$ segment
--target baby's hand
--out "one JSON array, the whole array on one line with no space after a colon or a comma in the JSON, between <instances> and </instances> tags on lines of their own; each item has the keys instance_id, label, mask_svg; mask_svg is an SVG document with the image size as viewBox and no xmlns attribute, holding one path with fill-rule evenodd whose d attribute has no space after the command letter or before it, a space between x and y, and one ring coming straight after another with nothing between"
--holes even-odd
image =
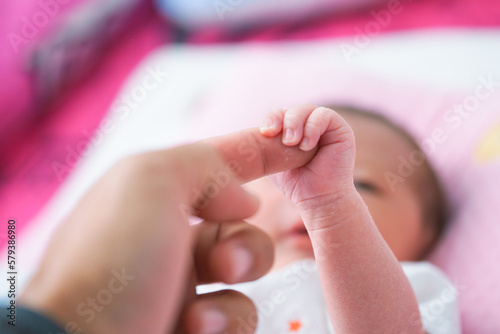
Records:
<instances>
[{"instance_id":1,"label":"baby's hand","mask_svg":"<svg viewBox=\"0 0 500 334\"><path fill-rule=\"evenodd\" d=\"M349 195L357 195L353 182L353 174L355 155L355 145L353 132L349 125L336 113L331 109L309 105L304 105L285 110L277 110L272 112L265 117L260 130L263 135L273 137L281 133L283 143L288 146L298 145L303 151L310 151L318 145L318 150L314 158L307 164L302 167L284 172L273 176L272 180L299 209L308 230L321 228L325 225L343 218L342 210L338 208L335 204L344 199L358 201ZM323 218L331 218L335 210L335 220Z\"/></svg>"}]
</instances>

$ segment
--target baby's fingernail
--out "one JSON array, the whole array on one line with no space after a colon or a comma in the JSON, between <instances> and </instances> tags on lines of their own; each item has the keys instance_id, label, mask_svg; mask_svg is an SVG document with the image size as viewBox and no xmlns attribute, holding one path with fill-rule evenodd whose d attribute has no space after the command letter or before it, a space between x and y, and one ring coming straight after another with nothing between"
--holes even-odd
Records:
<instances>
[{"instance_id":1,"label":"baby's fingernail","mask_svg":"<svg viewBox=\"0 0 500 334\"><path fill-rule=\"evenodd\" d=\"M214 334L223 333L227 327L228 321L226 315L221 311L217 309L213 308L208 308L200 312L202 313L200 314L201 330L201 334Z\"/></svg>"},{"instance_id":2,"label":"baby's fingernail","mask_svg":"<svg viewBox=\"0 0 500 334\"><path fill-rule=\"evenodd\" d=\"M304 138L301 143L299 147L302 150L306 150L308 149L308 145L309 141L308 138Z\"/></svg>"},{"instance_id":3,"label":"baby's fingernail","mask_svg":"<svg viewBox=\"0 0 500 334\"><path fill-rule=\"evenodd\" d=\"M235 282L241 281L250 271L253 265L253 257L251 253L247 248L240 245L236 245L238 246L232 247L230 256L232 257L233 274L233 278Z\"/></svg>"},{"instance_id":4,"label":"baby's fingernail","mask_svg":"<svg viewBox=\"0 0 500 334\"><path fill-rule=\"evenodd\" d=\"M292 141L294 137L294 131L291 129L286 129L285 134L283 140L284 143L288 143Z\"/></svg>"},{"instance_id":5,"label":"baby's fingernail","mask_svg":"<svg viewBox=\"0 0 500 334\"><path fill-rule=\"evenodd\" d=\"M276 124L273 118L268 118L264 120L260 127L261 130L272 130L276 128Z\"/></svg>"}]
</instances>

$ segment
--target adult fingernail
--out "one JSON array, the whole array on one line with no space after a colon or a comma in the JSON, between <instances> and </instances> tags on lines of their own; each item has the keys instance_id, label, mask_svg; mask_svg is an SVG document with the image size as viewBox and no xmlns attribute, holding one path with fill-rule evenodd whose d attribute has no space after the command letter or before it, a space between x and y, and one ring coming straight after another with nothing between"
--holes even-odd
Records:
<instances>
[{"instance_id":1,"label":"adult fingernail","mask_svg":"<svg viewBox=\"0 0 500 334\"><path fill-rule=\"evenodd\" d=\"M230 250L232 259L233 275L234 282L240 282L250 271L252 267L253 263L253 257L250 251L246 248L240 245L237 245Z\"/></svg>"},{"instance_id":2,"label":"adult fingernail","mask_svg":"<svg viewBox=\"0 0 500 334\"><path fill-rule=\"evenodd\" d=\"M213 308L208 308L202 311L200 315L201 328L200 333L203 334L214 334L223 333L227 327L228 321L226 315L221 311L217 309Z\"/></svg>"},{"instance_id":3,"label":"adult fingernail","mask_svg":"<svg viewBox=\"0 0 500 334\"><path fill-rule=\"evenodd\" d=\"M286 143L290 142L292 141L294 137L294 133L292 129L286 129L285 134L283 141Z\"/></svg>"}]
</instances>

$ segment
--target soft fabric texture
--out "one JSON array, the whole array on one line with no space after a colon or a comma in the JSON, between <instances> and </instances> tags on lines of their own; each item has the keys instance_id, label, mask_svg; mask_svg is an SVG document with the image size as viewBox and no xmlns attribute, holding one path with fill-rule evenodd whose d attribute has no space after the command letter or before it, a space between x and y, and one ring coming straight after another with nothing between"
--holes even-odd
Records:
<instances>
[{"instance_id":1,"label":"soft fabric texture","mask_svg":"<svg viewBox=\"0 0 500 334\"><path fill-rule=\"evenodd\" d=\"M4 80L0 81L0 158L2 162L0 169L0 217L16 217L20 233L29 224L34 216L52 196L77 164L82 155L73 149L87 145L119 92L123 83L135 67L147 53L161 45L167 37L160 29L159 20L154 17L148 17L148 21L129 30L126 39L117 40L100 58L100 64L92 76L70 89L60 102L42 115L36 114L32 105L34 100L33 82L27 65L31 49L38 40L49 32L53 24L63 19L65 13L81 3L90 0L58 0L61 4L58 11L47 25L39 29L39 33L25 45L21 43L19 53L15 52L7 38L0 39L0 74ZM44 12L39 2L34 0L16 2L6 1L0 2L0 31L4 36L10 32L20 34L23 24L23 17L31 18L38 12ZM62 168L59 177L54 171L53 162L62 162L66 167ZM0 237L0 248L5 249L7 239ZM6 219L0 223L1 228L6 228ZM44 0L48 3L57 0ZM31 125L35 117L37 122Z\"/></svg>"},{"instance_id":2,"label":"soft fabric texture","mask_svg":"<svg viewBox=\"0 0 500 334\"><path fill-rule=\"evenodd\" d=\"M215 290L228 288L240 291L251 298L257 309L257 314L251 314L247 319L238 319L239 332L246 333L257 320L258 325L256 334L263 334L274 333L279 334L298 333L333 334L334 332L326 308L315 261L309 259L296 262L284 268L271 273L254 282L228 286L222 285L201 286L198 290L199 294ZM428 334L461 334L457 297L458 291L439 269L427 262L403 262L402 266L412 286L418 301L423 325ZM417 323L419 318L408 320Z\"/></svg>"},{"instance_id":3,"label":"soft fabric texture","mask_svg":"<svg viewBox=\"0 0 500 334\"><path fill-rule=\"evenodd\" d=\"M180 0L156 0L159 10L168 18L178 23L184 29L195 29L210 26L240 29L244 27L268 25L283 22L302 20L326 13L340 13L367 5L382 2L381 0L298 0L192 0L188 1Z\"/></svg>"}]
</instances>

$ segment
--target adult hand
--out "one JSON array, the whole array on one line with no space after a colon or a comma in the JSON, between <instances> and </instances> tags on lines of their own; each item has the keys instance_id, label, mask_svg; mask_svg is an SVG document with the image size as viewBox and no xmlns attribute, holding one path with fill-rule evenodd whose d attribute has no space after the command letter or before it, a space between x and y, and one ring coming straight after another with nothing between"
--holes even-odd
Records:
<instances>
[{"instance_id":1,"label":"adult hand","mask_svg":"<svg viewBox=\"0 0 500 334\"><path fill-rule=\"evenodd\" d=\"M215 282L236 283L255 279L263 275L272 266L273 256L272 242L264 233L242 221L258 209L258 201L240 187L240 183L272 173L300 166L308 162L315 152L304 152L296 148L285 148L278 138L265 138L255 128L208 141L128 158L117 164L88 192L54 235L38 272L21 297L20 303L46 314L60 324L69 333L209 333L236 332L239 318L246 319L255 309L250 300L237 292L224 291L197 297L195 291L196 284ZM191 213L205 219L201 224L189 228L188 217Z\"/></svg>"}]
</instances>

